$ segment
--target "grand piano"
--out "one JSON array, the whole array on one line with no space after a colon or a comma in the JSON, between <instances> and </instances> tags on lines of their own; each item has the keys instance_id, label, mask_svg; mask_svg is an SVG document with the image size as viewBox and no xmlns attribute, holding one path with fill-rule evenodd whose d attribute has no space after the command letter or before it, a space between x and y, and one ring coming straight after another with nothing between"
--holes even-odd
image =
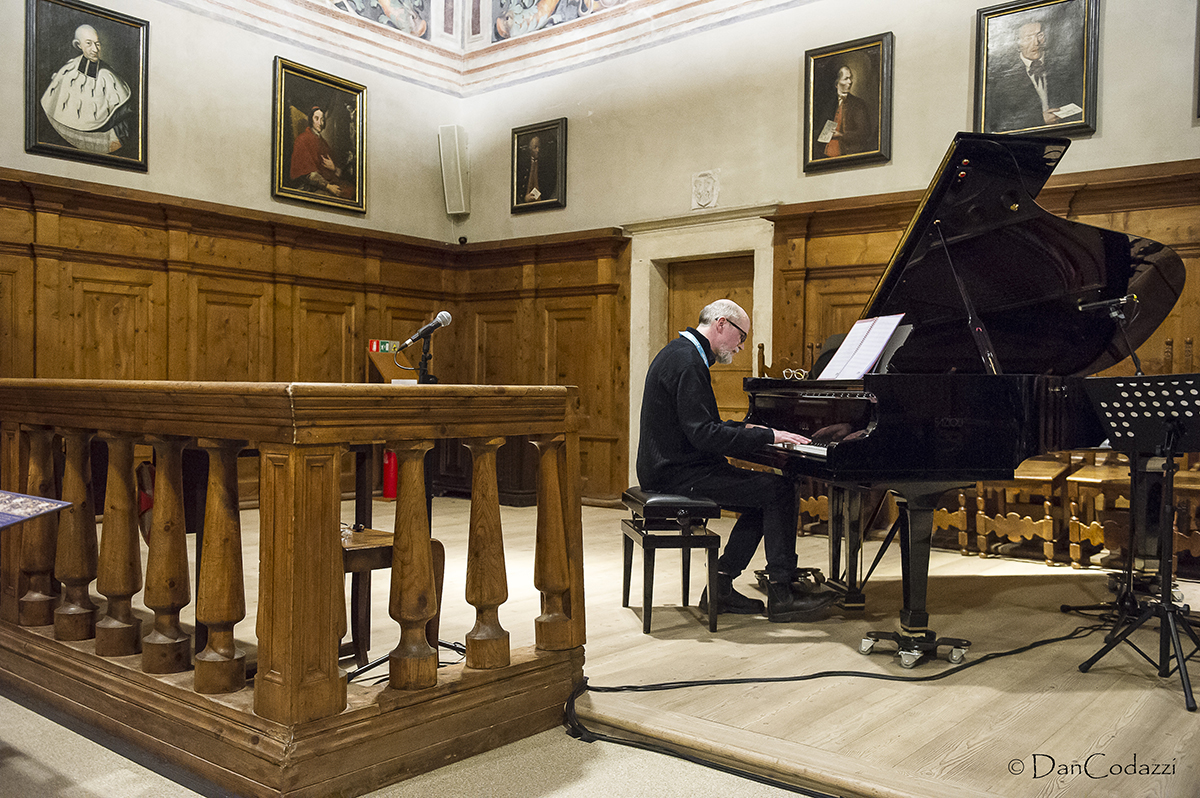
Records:
<instances>
[{"instance_id":1,"label":"grand piano","mask_svg":"<svg viewBox=\"0 0 1200 798\"><path fill-rule=\"evenodd\" d=\"M813 439L809 447L774 446L751 459L796 479L817 478L831 485L831 565L837 578L842 544L846 545L846 578L834 581L848 607L862 601L854 565L860 543L845 501L873 489L887 489L898 496L903 598L898 633L871 633L871 639L894 639L906 668L949 645L951 661L961 659L968 641L938 637L929 626L926 598L934 510L945 491L981 480L1007 480L1023 460L1042 453L1100 446L1107 436L1083 389L1083 379L1130 357L1164 320L1182 291L1185 277L1183 262L1170 248L1148 239L1065 220L1046 211L1033 201L1071 143L1065 139L958 133L861 315L867 319L902 313L903 341L875 371L855 380L746 378L750 422L795 432Z\"/></svg>"}]
</instances>

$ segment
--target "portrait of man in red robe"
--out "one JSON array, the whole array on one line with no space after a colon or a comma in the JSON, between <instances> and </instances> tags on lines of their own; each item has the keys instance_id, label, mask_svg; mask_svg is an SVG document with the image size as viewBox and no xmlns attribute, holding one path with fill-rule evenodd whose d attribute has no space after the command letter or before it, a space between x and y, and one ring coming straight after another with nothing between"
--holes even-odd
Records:
<instances>
[{"instance_id":1,"label":"portrait of man in red robe","mask_svg":"<svg viewBox=\"0 0 1200 798\"><path fill-rule=\"evenodd\" d=\"M340 165L329 142L322 134L326 129L327 123L325 110L315 106L310 109L307 127L294 139L289 177L297 188L349 200L355 199L355 185L347 179L345 160Z\"/></svg>"}]
</instances>

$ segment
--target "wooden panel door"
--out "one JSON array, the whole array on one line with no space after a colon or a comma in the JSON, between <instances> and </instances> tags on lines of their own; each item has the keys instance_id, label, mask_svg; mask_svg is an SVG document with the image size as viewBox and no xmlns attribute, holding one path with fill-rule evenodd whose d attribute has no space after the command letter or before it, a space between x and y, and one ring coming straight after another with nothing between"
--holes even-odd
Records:
<instances>
[{"instance_id":1,"label":"wooden panel door","mask_svg":"<svg viewBox=\"0 0 1200 798\"><path fill-rule=\"evenodd\" d=\"M753 256L748 255L671 263L669 270L668 328L667 335L668 341L689 326L696 326L701 309L711 302L721 298L729 298L738 304L753 318ZM736 355L732 364L715 364L710 371L720 414L727 419L743 419L748 409L748 400L743 389L743 378L752 376L753 362L751 355L752 341L748 339L745 350Z\"/></svg>"}]
</instances>

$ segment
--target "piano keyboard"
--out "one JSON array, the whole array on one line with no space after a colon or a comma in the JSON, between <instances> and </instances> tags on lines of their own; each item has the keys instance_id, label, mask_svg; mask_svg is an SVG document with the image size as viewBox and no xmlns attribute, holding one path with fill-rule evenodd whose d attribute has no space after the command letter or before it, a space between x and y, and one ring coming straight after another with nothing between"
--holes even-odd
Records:
<instances>
[{"instance_id":1,"label":"piano keyboard","mask_svg":"<svg viewBox=\"0 0 1200 798\"><path fill-rule=\"evenodd\" d=\"M827 448L821 445L811 444L771 443L770 446L788 451L793 451L822 460L826 459L827 453Z\"/></svg>"}]
</instances>

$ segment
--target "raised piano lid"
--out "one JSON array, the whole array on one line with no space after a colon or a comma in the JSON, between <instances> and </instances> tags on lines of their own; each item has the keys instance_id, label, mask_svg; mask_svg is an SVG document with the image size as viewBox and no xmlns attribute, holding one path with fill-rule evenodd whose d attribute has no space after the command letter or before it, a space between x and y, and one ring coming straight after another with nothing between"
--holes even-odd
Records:
<instances>
[{"instance_id":1,"label":"raised piano lid","mask_svg":"<svg viewBox=\"0 0 1200 798\"><path fill-rule=\"evenodd\" d=\"M947 260L935 222L939 222L953 262L989 335L1003 373L1071 375L1090 375L1118 363L1129 354L1117 321L1105 311L1079 311L1079 304L1137 294L1137 307L1127 306L1129 343L1135 348L1145 341L1167 316L1184 287L1185 271L1181 260L1170 248L1148 239L1065 220L1046 211L1033 201L1071 143L1068 139L958 133L864 311L863 319L902 312L914 331L891 360L889 371L909 373L982 372L985 367L966 324L966 312Z\"/></svg>"}]
</instances>

